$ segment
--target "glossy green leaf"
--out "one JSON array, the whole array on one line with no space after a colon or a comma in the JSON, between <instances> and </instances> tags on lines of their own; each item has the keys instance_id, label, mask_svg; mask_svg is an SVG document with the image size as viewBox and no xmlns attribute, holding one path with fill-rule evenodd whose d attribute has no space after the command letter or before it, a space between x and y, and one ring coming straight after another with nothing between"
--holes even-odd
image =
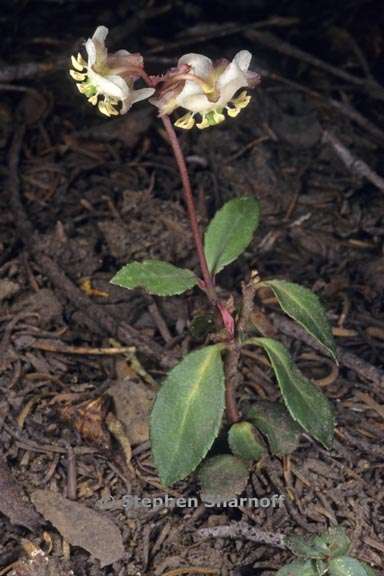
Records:
<instances>
[{"instance_id":1,"label":"glossy green leaf","mask_svg":"<svg viewBox=\"0 0 384 576\"><path fill-rule=\"evenodd\" d=\"M328 564L326 561L320 560L316 560L315 563L316 568L317 572L317 576L325 576L327 573L328 575Z\"/></svg>"},{"instance_id":2,"label":"glossy green leaf","mask_svg":"<svg viewBox=\"0 0 384 576\"><path fill-rule=\"evenodd\" d=\"M224 410L224 376L220 345L213 345L188 354L178 365L171 370L161 387L156 399L151 416L151 442L154 461L163 484L168 485L184 478L198 466L212 445L218 433Z\"/></svg>"},{"instance_id":3,"label":"glossy green leaf","mask_svg":"<svg viewBox=\"0 0 384 576\"><path fill-rule=\"evenodd\" d=\"M340 526L330 528L326 533L313 537L313 543L318 549L323 551L325 557L334 558L340 556L344 556L349 550L351 546L351 542L344 528Z\"/></svg>"},{"instance_id":4,"label":"glossy green leaf","mask_svg":"<svg viewBox=\"0 0 384 576\"><path fill-rule=\"evenodd\" d=\"M332 559L329 563L329 576L375 576L376 572L367 564L347 556L339 557L340 558Z\"/></svg>"},{"instance_id":5,"label":"glossy green leaf","mask_svg":"<svg viewBox=\"0 0 384 576\"><path fill-rule=\"evenodd\" d=\"M333 438L335 422L332 408L325 395L301 373L294 363L285 347L277 341L269 338L251 338L244 344L253 344L262 347L266 352L271 362L274 371L285 403L292 417L296 421L311 435L327 448L331 446Z\"/></svg>"},{"instance_id":6,"label":"glossy green leaf","mask_svg":"<svg viewBox=\"0 0 384 576\"><path fill-rule=\"evenodd\" d=\"M279 403L262 400L258 400L256 404L249 409L247 413L247 418L266 436L272 455L281 456L290 454L296 450L299 444L299 439L303 429L294 421L285 407Z\"/></svg>"},{"instance_id":7,"label":"glossy green leaf","mask_svg":"<svg viewBox=\"0 0 384 576\"><path fill-rule=\"evenodd\" d=\"M112 278L111 283L125 288L132 289L140 287L144 289L150 294L162 296L167 296L180 294L193 287L198 283L198 278L192 271L185 269L179 268L169 263L157 260L145 260L141 262L133 262L126 265Z\"/></svg>"},{"instance_id":8,"label":"glossy green leaf","mask_svg":"<svg viewBox=\"0 0 384 576\"><path fill-rule=\"evenodd\" d=\"M283 567L277 571L275 576L318 576L318 572L314 563L310 560L297 560Z\"/></svg>"},{"instance_id":9,"label":"glossy green leaf","mask_svg":"<svg viewBox=\"0 0 384 576\"><path fill-rule=\"evenodd\" d=\"M286 537L286 545L295 555L306 558L317 559L324 559L333 558L339 556L343 556L350 550L351 542L342 526L331 528L323 534L307 537L294 535Z\"/></svg>"},{"instance_id":10,"label":"glossy green leaf","mask_svg":"<svg viewBox=\"0 0 384 576\"><path fill-rule=\"evenodd\" d=\"M238 457L228 454L224 454L209 458L199 467L198 474L198 479L201 485L201 497L204 502L217 503L227 502L243 492L247 484L249 476L249 470L246 464Z\"/></svg>"},{"instance_id":11,"label":"glossy green leaf","mask_svg":"<svg viewBox=\"0 0 384 576\"><path fill-rule=\"evenodd\" d=\"M253 234L258 226L260 214L259 202L255 198L249 197L236 198L226 203L215 215L209 225L205 235L204 244L204 249L209 269L212 274L216 274L233 261L244 251L251 241Z\"/></svg>"},{"instance_id":12,"label":"glossy green leaf","mask_svg":"<svg viewBox=\"0 0 384 576\"><path fill-rule=\"evenodd\" d=\"M270 280L263 282L263 285L270 287L276 296L283 311L292 318L299 324L323 346L337 362L336 353L336 348L331 329L324 309L317 295L310 290L297 284L281 280Z\"/></svg>"},{"instance_id":13,"label":"glossy green leaf","mask_svg":"<svg viewBox=\"0 0 384 576\"><path fill-rule=\"evenodd\" d=\"M251 460L258 461L265 452L265 445L260 435L254 426L249 422L243 421L233 424L231 427L228 434L228 440L229 446L233 454L245 460Z\"/></svg>"}]
</instances>

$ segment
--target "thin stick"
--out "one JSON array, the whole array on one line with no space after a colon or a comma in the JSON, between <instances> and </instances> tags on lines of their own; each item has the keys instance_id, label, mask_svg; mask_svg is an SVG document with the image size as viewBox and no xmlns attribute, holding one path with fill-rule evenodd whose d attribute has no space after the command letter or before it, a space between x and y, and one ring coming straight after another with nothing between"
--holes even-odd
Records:
<instances>
[{"instance_id":1,"label":"thin stick","mask_svg":"<svg viewBox=\"0 0 384 576\"><path fill-rule=\"evenodd\" d=\"M335 135L328 131L324 130L322 141L331 146L347 168L347 169L356 174L367 179L384 193L384 178L379 175L375 172L361 159L352 155L352 154Z\"/></svg>"},{"instance_id":2,"label":"thin stick","mask_svg":"<svg viewBox=\"0 0 384 576\"><path fill-rule=\"evenodd\" d=\"M199 567L192 566L188 567L184 567L178 568L167 572L162 576L179 576L185 574L201 574L208 575L212 574L216 575L217 574L221 574L219 570L207 567Z\"/></svg>"},{"instance_id":3,"label":"thin stick","mask_svg":"<svg viewBox=\"0 0 384 576\"><path fill-rule=\"evenodd\" d=\"M208 266L203 247L202 238L198 223L191 186L185 159L176 134L168 115L161 118L169 139L176 161L182 182L185 201L186 203L194 240L199 260L201 270L207 294L209 299L213 304L217 304L217 296L211 275L209 271Z\"/></svg>"},{"instance_id":4,"label":"thin stick","mask_svg":"<svg viewBox=\"0 0 384 576\"><path fill-rule=\"evenodd\" d=\"M270 545L279 548L286 549L285 538L283 534L275 532L268 532L261 530L257 527L249 525L243 522L234 523L236 522L228 525L199 529L196 536L197 538L206 539L211 537L216 538L243 538L258 543Z\"/></svg>"}]
</instances>

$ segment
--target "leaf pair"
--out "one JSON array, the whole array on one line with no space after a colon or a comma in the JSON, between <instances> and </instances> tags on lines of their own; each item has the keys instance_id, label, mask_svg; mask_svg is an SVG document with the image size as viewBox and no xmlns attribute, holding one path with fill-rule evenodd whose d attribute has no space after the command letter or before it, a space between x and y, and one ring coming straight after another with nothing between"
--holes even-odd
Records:
<instances>
[{"instance_id":1,"label":"leaf pair","mask_svg":"<svg viewBox=\"0 0 384 576\"><path fill-rule=\"evenodd\" d=\"M222 345L213 345L188 354L168 375L159 392L151 417L151 437L154 459L163 483L169 485L185 477L197 467L210 449L218 433L224 411L224 399L225 389L223 363L221 357ZM310 434L328 448L333 438L334 418L332 410L327 399L317 387L304 377L294 364L286 349L277 341L266 338L252 338L244 343L263 347L268 355L275 373L285 403L293 419ZM250 430L243 425L230 434L230 443L234 446L235 454L244 456L246 448L250 446ZM250 417L263 431L260 415L251 412ZM291 429L292 442L297 442L297 432ZM257 438L253 437L252 450L257 450ZM263 448L260 444L260 455Z\"/></svg>"},{"instance_id":2,"label":"leaf pair","mask_svg":"<svg viewBox=\"0 0 384 576\"><path fill-rule=\"evenodd\" d=\"M375 576L375 571L367 564L346 555L351 546L351 542L342 526L329 529L326 533L308 538L304 538L300 536L295 536L287 537L285 541L287 546L294 554L301 558L281 568L275 576L320 576L324 575L335 576Z\"/></svg>"},{"instance_id":3,"label":"leaf pair","mask_svg":"<svg viewBox=\"0 0 384 576\"><path fill-rule=\"evenodd\" d=\"M243 252L250 242L259 221L260 210L258 200L248 197L234 199L225 204L217 213L209 225L205 236L204 249L209 271L213 277L227 265L232 262ZM193 287L198 283L199 279L192 271L180 268L166 262L155 260L145 260L141 262L132 262L123 267L111 280L113 284L130 289L141 287L151 294L162 296L178 295Z\"/></svg>"}]
</instances>

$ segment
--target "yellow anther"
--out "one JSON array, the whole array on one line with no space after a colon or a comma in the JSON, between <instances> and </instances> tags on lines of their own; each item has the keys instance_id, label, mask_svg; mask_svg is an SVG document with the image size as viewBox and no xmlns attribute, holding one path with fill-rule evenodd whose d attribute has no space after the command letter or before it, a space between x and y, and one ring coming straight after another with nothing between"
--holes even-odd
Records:
<instances>
[{"instance_id":1,"label":"yellow anther","mask_svg":"<svg viewBox=\"0 0 384 576\"><path fill-rule=\"evenodd\" d=\"M119 115L119 112L115 109L114 105L116 105L111 103L113 102L107 102L107 104L106 105L111 116L112 115Z\"/></svg>"},{"instance_id":2,"label":"yellow anther","mask_svg":"<svg viewBox=\"0 0 384 576\"><path fill-rule=\"evenodd\" d=\"M213 125L218 124L224 121L225 121L225 117L223 113L218 111L219 110L213 110L212 115L212 119L214 123Z\"/></svg>"},{"instance_id":3,"label":"yellow anther","mask_svg":"<svg viewBox=\"0 0 384 576\"><path fill-rule=\"evenodd\" d=\"M86 62L83 57L82 57L80 53L78 53L77 56L77 60L78 64L84 67L86 66Z\"/></svg>"},{"instance_id":4,"label":"yellow anther","mask_svg":"<svg viewBox=\"0 0 384 576\"><path fill-rule=\"evenodd\" d=\"M71 62L74 69L81 72L84 68L84 67L79 60L79 55L81 59L80 53L76 59L72 54L71 58Z\"/></svg>"},{"instance_id":5,"label":"yellow anther","mask_svg":"<svg viewBox=\"0 0 384 576\"><path fill-rule=\"evenodd\" d=\"M204 129L209 127L210 125L209 121L206 114L202 115L202 120L201 122L196 124L197 128L200 129Z\"/></svg>"},{"instance_id":6,"label":"yellow anther","mask_svg":"<svg viewBox=\"0 0 384 576\"><path fill-rule=\"evenodd\" d=\"M193 115L193 113L187 113L175 122L175 126L184 129L188 129L186 130L193 128L195 121Z\"/></svg>"},{"instance_id":7,"label":"yellow anther","mask_svg":"<svg viewBox=\"0 0 384 576\"><path fill-rule=\"evenodd\" d=\"M89 101L92 105L96 105L98 100L98 95L96 94L88 98L88 103Z\"/></svg>"},{"instance_id":8,"label":"yellow anther","mask_svg":"<svg viewBox=\"0 0 384 576\"><path fill-rule=\"evenodd\" d=\"M87 75L79 72L80 71L72 70L72 69L69 71L72 78L77 81L81 81L85 80L86 76Z\"/></svg>"},{"instance_id":9,"label":"yellow anther","mask_svg":"<svg viewBox=\"0 0 384 576\"><path fill-rule=\"evenodd\" d=\"M251 98L250 94L249 96L246 91L243 91L238 97L231 100L230 103L234 106L226 106L227 111L228 115L229 116L233 118L237 116L243 108L245 108L249 103L251 99Z\"/></svg>"},{"instance_id":10,"label":"yellow anther","mask_svg":"<svg viewBox=\"0 0 384 576\"><path fill-rule=\"evenodd\" d=\"M107 107L106 101L104 100L100 100L98 104L99 111L107 116L111 116L111 114Z\"/></svg>"},{"instance_id":11,"label":"yellow anther","mask_svg":"<svg viewBox=\"0 0 384 576\"><path fill-rule=\"evenodd\" d=\"M243 91L239 96L231 101L235 106L241 109L246 107L249 103L251 99L251 98L250 94L249 96L246 91Z\"/></svg>"},{"instance_id":12,"label":"yellow anther","mask_svg":"<svg viewBox=\"0 0 384 576\"><path fill-rule=\"evenodd\" d=\"M76 83L76 85L80 93L84 94L89 89L89 85L86 83Z\"/></svg>"},{"instance_id":13,"label":"yellow anther","mask_svg":"<svg viewBox=\"0 0 384 576\"><path fill-rule=\"evenodd\" d=\"M237 116L240 113L241 109L241 108L237 106L237 107L232 108L232 107L227 106L227 112L228 116L232 117L233 118Z\"/></svg>"}]
</instances>

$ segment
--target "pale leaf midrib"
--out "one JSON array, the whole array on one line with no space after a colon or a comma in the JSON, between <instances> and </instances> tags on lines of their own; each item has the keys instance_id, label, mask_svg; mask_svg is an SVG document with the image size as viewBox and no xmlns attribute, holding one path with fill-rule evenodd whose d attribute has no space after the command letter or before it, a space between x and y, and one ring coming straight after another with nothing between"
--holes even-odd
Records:
<instances>
[{"instance_id":1,"label":"pale leaf midrib","mask_svg":"<svg viewBox=\"0 0 384 576\"><path fill-rule=\"evenodd\" d=\"M171 454L171 456L168 460L169 464L168 469L172 469L174 463L177 458L180 448L186 420L189 415L191 406L193 402L193 398L196 394L201 384L202 380L206 373L210 365L212 356L218 353L216 346L207 356L198 372L198 376L196 379L196 381L191 388L190 394L188 395L187 410L184 412L177 436L177 439L174 445L174 449Z\"/></svg>"},{"instance_id":2,"label":"pale leaf midrib","mask_svg":"<svg viewBox=\"0 0 384 576\"><path fill-rule=\"evenodd\" d=\"M285 295L287 299L291 299L302 311L303 315L307 315L313 324L315 324L315 328L317 326L317 322L310 312L302 307L301 302L294 297L291 293L287 294L286 289L282 288L281 286L277 288L271 284L272 289L281 290ZM314 338L321 344L327 348L331 347L322 341L313 329L311 329L311 333ZM281 303L282 308L287 314L291 315L284 307L284 303ZM303 321L297 320L302 326L306 327ZM328 342L328 336L326 333L327 340ZM277 298L279 296L276 294Z\"/></svg>"}]
</instances>

